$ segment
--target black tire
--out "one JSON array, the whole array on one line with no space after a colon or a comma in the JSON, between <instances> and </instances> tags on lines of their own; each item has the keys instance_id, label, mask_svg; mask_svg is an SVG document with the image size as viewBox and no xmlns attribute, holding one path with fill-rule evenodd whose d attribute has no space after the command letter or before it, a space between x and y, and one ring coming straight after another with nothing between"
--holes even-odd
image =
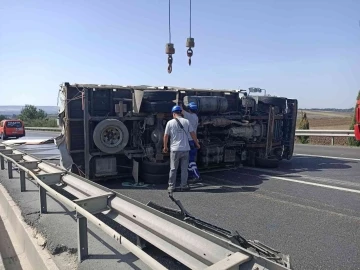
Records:
<instances>
[{"instance_id":1,"label":"black tire","mask_svg":"<svg viewBox=\"0 0 360 270\"><path fill-rule=\"evenodd\" d=\"M124 123L118 120L114 119L107 119L102 121L98 124L96 126L93 133L93 140L95 144L102 152L110 154L114 154L119 152L123 150L127 144L129 140L129 133L127 128ZM103 143L102 138L102 134L105 129L110 128L110 127L114 129L119 132L119 136L121 136L121 137L116 145L112 146L107 145Z\"/></svg>"},{"instance_id":2,"label":"black tire","mask_svg":"<svg viewBox=\"0 0 360 270\"><path fill-rule=\"evenodd\" d=\"M147 101L174 101L176 98L176 92L169 91L163 90L145 90L144 92L143 99L145 99Z\"/></svg>"},{"instance_id":3,"label":"black tire","mask_svg":"<svg viewBox=\"0 0 360 270\"><path fill-rule=\"evenodd\" d=\"M170 168L170 163L169 161L160 163L152 162L144 160L140 164L140 171L143 173L154 174L161 175L165 174L169 174Z\"/></svg>"},{"instance_id":4,"label":"black tire","mask_svg":"<svg viewBox=\"0 0 360 270\"><path fill-rule=\"evenodd\" d=\"M143 101L141 107L141 112L154 113L170 113L173 106L175 106L175 103L173 102L165 101L161 101L153 102Z\"/></svg>"},{"instance_id":5,"label":"black tire","mask_svg":"<svg viewBox=\"0 0 360 270\"><path fill-rule=\"evenodd\" d=\"M258 99L259 103L262 104L276 106L282 108L280 109L285 109L286 107L286 98L273 97L263 96L259 96Z\"/></svg>"},{"instance_id":6,"label":"black tire","mask_svg":"<svg viewBox=\"0 0 360 270\"><path fill-rule=\"evenodd\" d=\"M169 179L169 173L165 174L153 174L141 172L139 176L140 179L146 183L151 184L167 184Z\"/></svg>"},{"instance_id":7,"label":"black tire","mask_svg":"<svg viewBox=\"0 0 360 270\"><path fill-rule=\"evenodd\" d=\"M277 168L279 165L279 160L274 158L270 158L266 159L267 158L262 158L256 157L255 160L256 167L265 168Z\"/></svg>"}]
</instances>

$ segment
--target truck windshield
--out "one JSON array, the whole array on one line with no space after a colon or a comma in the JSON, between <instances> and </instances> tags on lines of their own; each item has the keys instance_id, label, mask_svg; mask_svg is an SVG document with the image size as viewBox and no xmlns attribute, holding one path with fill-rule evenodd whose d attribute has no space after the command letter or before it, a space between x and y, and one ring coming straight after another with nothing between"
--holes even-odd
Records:
<instances>
[{"instance_id":1,"label":"truck windshield","mask_svg":"<svg viewBox=\"0 0 360 270\"><path fill-rule=\"evenodd\" d=\"M7 121L6 123L6 127L11 128L22 128L22 123L19 121Z\"/></svg>"}]
</instances>

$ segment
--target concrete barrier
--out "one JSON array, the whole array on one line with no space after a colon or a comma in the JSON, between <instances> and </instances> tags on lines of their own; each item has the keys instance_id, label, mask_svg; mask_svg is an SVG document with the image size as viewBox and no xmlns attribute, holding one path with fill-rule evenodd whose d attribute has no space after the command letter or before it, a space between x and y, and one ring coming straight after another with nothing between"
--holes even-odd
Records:
<instances>
[{"instance_id":1,"label":"concrete barrier","mask_svg":"<svg viewBox=\"0 0 360 270\"><path fill-rule=\"evenodd\" d=\"M34 238L37 232L24 222L19 208L13 200L5 188L0 183L0 216L4 223L5 228L14 247L16 254L18 254L18 258L23 269L50 270L57 270L59 269L52 259L51 256L47 250L42 248L38 243L39 239L39 235L37 235L38 239ZM0 264L0 270L1 268L1 262Z\"/></svg>"},{"instance_id":2,"label":"concrete barrier","mask_svg":"<svg viewBox=\"0 0 360 270\"><path fill-rule=\"evenodd\" d=\"M0 253L0 270L5 270L5 267L3 261L1 251Z\"/></svg>"}]
</instances>

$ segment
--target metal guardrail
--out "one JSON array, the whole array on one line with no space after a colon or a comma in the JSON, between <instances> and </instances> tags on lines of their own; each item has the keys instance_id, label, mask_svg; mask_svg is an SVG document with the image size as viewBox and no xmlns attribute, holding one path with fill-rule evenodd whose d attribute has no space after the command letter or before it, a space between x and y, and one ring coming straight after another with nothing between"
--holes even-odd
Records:
<instances>
[{"instance_id":1,"label":"metal guardrail","mask_svg":"<svg viewBox=\"0 0 360 270\"><path fill-rule=\"evenodd\" d=\"M319 137L330 137L331 139L331 145L334 145L334 138L337 137L355 137L355 133L354 130L296 130L296 136L307 136L312 137L310 136Z\"/></svg>"},{"instance_id":2,"label":"metal guardrail","mask_svg":"<svg viewBox=\"0 0 360 270\"><path fill-rule=\"evenodd\" d=\"M296 136L314 136L333 137L355 137L354 130L296 130Z\"/></svg>"},{"instance_id":3,"label":"metal guardrail","mask_svg":"<svg viewBox=\"0 0 360 270\"><path fill-rule=\"evenodd\" d=\"M60 132L61 130L61 128L57 127L25 127L25 130L43 131L56 132Z\"/></svg>"},{"instance_id":4,"label":"metal guardrail","mask_svg":"<svg viewBox=\"0 0 360 270\"><path fill-rule=\"evenodd\" d=\"M261 269L265 267L270 270L290 269L289 257L268 247L257 241L246 240L238 235L232 235L228 239L208 232L162 212L155 208L143 204L84 178L61 169L51 164L0 143L0 169L5 170L5 161L7 162L8 178L13 180L13 165L18 168L20 175L20 186L21 192L26 191L26 180L33 180L39 189L40 213L47 214L47 194L66 205L76 212L78 231L78 258L79 262L87 258L88 254L87 221L89 221L103 231L153 269L168 269L142 250L143 245L148 242L173 258L191 269L215 269L219 270L232 269ZM95 213L102 213L116 222L134 233L137 237L137 244L133 243L96 217ZM58 192L58 184L61 184L61 188L79 199L71 200ZM205 226L224 234L229 232L204 222ZM234 236L239 245L231 241ZM195 221L199 223L202 221L197 219Z\"/></svg>"}]
</instances>

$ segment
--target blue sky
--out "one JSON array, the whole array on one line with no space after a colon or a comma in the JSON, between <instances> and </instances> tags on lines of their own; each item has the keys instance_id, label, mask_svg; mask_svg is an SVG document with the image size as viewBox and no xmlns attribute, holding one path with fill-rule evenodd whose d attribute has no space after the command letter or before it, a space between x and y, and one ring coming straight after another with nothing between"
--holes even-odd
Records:
<instances>
[{"instance_id":1,"label":"blue sky","mask_svg":"<svg viewBox=\"0 0 360 270\"><path fill-rule=\"evenodd\" d=\"M172 74L167 74L167 58L164 45L168 42L168 0L109 0L105 1L85 0L53 0L49 1L31 0L0 0L0 105L56 105L59 86L64 81L74 83L176 85L190 87L246 89L253 86L267 89L267 93L299 99L300 107L332 107L345 108L354 106L356 94L360 87L360 0L303 0L299 1L291 0L192 0L192 34L196 44L191 68L187 63L185 42L189 34L189 1L172 0L172 40L176 49Z\"/></svg>"}]
</instances>

